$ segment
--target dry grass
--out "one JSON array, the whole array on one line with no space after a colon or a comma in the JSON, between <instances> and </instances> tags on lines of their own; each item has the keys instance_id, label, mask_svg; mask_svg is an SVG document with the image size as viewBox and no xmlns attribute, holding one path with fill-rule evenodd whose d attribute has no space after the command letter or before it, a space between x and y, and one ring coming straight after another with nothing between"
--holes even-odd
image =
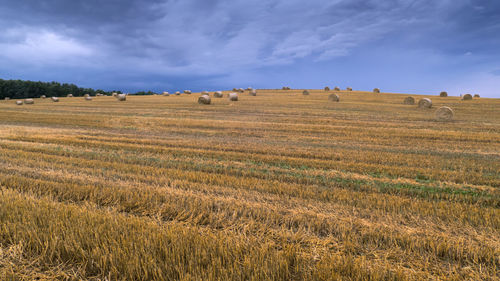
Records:
<instances>
[{"instance_id":1,"label":"dry grass","mask_svg":"<svg viewBox=\"0 0 500 281\"><path fill-rule=\"evenodd\" d=\"M41 99L31 106L16 106L12 101L0 101L0 277L9 280L87 280L358 280L499 280L500 257L500 100L484 98L463 102L457 97L433 97L433 107L449 106L456 114L451 122L436 122L433 113L400 103L407 95L361 92L339 93L342 103L328 102L327 94L322 90L312 90L306 99L300 90L259 90L259 96L240 95L237 103L224 99L214 99L211 106L197 105L197 95L183 95L170 99L159 96L127 96L127 103L118 103L114 97L100 97L90 103L82 99L61 98L59 103Z\"/></svg>"}]
</instances>

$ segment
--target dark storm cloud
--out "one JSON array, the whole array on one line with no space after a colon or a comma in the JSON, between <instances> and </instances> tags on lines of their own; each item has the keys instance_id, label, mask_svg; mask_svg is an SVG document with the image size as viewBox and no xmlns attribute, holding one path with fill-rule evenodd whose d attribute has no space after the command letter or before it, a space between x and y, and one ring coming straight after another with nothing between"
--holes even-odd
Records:
<instances>
[{"instance_id":1,"label":"dark storm cloud","mask_svg":"<svg viewBox=\"0 0 500 281\"><path fill-rule=\"evenodd\" d=\"M368 81L381 73L398 76L410 74L409 66L425 80L430 68L454 74L442 78L452 81L468 74L465 68L480 74L474 79L493 81L489 77L498 66L499 56L496 50L500 39L499 4L493 1L451 0L436 1L390 0L385 1L365 0L308 1L288 0L261 1L197 0L99 1L67 0L28 1L4 1L0 9L0 74L7 78L14 78L45 79L52 74L52 80L65 80L78 82L91 87L121 87L132 90L146 88L157 89L180 87L232 87L244 83L266 87L292 82L304 87L320 87L331 80L331 76L348 78L347 74L354 65L360 67L349 80L364 87L361 77ZM387 88L393 80L417 83L407 76L387 79ZM377 70L370 70L360 58L382 66Z\"/></svg>"}]
</instances>

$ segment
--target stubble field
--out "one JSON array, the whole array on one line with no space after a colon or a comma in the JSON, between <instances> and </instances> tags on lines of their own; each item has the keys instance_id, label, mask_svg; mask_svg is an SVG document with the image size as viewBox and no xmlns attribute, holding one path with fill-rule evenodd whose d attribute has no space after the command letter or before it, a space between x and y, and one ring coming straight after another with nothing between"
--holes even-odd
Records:
<instances>
[{"instance_id":1,"label":"stubble field","mask_svg":"<svg viewBox=\"0 0 500 281\"><path fill-rule=\"evenodd\" d=\"M422 109L401 103L407 95L358 92L340 92L340 103L328 101L328 92L313 90L309 96L303 96L302 91L260 90L255 98L244 92L236 102L212 97L212 105L201 105L196 102L199 94L175 96L128 96L124 103L112 97L96 97L87 102L81 97L61 98L59 103L35 98L35 104L18 106L12 101L0 101L0 278L15 280L89 279L94 280L352 280L499 280L500 269L500 99L477 99L462 102L459 97L428 96L433 100L433 109ZM435 122L434 111L444 104L456 112L452 122Z\"/></svg>"}]
</instances>

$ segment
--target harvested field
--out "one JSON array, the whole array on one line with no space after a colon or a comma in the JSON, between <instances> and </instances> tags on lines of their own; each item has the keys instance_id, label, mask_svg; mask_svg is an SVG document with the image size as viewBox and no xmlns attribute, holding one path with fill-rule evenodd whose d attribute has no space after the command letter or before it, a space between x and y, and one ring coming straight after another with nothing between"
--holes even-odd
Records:
<instances>
[{"instance_id":1,"label":"harvested field","mask_svg":"<svg viewBox=\"0 0 500 281\"><path fill-rule=\"evenodd\" d=\"M341 103L331 102L323 89L313 90L305 97L302 90L260 90L257 96L239 94L238 102L214 98L209 107L197 104L198 95L182 95L167 99L161 96L127 96L127 102L117 102L116 98L104 96L88 102L81 98L38 99L31 106L18 106L12 101L0 101L0 276L10 280L94 279L109 280L350 280L498 280L500 263L500 99L481 98L463 102L460 97L417 96L432 98L433 108L450 107L454 111L453 121L436 122L433 110L423 110L401 103L408 94L391 94L354 91L340 95Z\"/></svg>"}]
</instances>

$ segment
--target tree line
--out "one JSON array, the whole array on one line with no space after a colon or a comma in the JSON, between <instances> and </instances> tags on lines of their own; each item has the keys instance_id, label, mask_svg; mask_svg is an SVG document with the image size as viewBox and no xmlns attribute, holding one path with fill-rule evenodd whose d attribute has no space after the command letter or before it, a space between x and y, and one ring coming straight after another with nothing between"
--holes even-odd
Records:
<instances>
[{"instance_id":1,"label":"tree line","mask_svg":"<svg viewBox=\"0 0 500 281\"><path fill-rule=\"evenodd\" d=\"M74 96L83 96L87 94L94 96L97 94L110 95L114 92L121 94L121 91L105 91L100 89L96 90L89 88L82 88L73 84L54 82L41 82L18 80L6 80L0 79L0 99L10 98L13 99L38 98L44 95L47 97L62 97L71 94ZM143 91L135 93L141 95L151 95L156 93L150 91L146 92Z\"/></svg>"}]
</instances>

